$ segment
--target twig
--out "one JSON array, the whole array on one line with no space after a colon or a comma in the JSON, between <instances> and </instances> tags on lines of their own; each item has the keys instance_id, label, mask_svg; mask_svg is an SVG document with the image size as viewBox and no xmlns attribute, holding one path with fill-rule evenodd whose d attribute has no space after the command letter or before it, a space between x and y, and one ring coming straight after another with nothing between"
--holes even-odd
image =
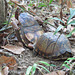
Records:
<instances>
[{"instance_id":1,"label":"twig","mask_svg":"<svg viewBox=\"0 0 75 75\"><path fill-rule=\"evenodd\" d=\"M13 2L13 3L21 8L26 12L27 12L32 15L35 16L37 14L33 14L31 11L27 11L25 6L23 5L21 5L17 3L12 0L10 1Z\"/></svg>"},{"instance_id":2,"label":"twig","mask_svg":"<svg viewBox=\"0 0 75 75\"><path fill-rule=\"evenodd\" d=\"M12 26L10 26L8 27L9 22L10 22L13 11L14 6L13 8L12 6L12 10L9 18L7 24L3 27L2 28L1 30L0 28L0 32L1 32L7 29L12 28Z\"/></svg>"},{"instance_id":3,"label":"twig","mask_svg":"<svg viewBox=\"0 0 75 75\"><path fill-rule=\"evenodd\" d=\"M7 27L11 19L11 18L13 11L14 7L13 5L10 16L8 20L8 22L6 26Z\"/></svg>"},{"instance_id":4,"label":"twig","mask_svg":"<svg viewBox=\"0 0 75 75\"><path fill-rule=\"evenodd\" d=\"M6 27L5 25L4 28L3 26L1 30L0 28L0 32L4 31L4 30L12 28L12 26Z\"/></svg>"}]
</instances>

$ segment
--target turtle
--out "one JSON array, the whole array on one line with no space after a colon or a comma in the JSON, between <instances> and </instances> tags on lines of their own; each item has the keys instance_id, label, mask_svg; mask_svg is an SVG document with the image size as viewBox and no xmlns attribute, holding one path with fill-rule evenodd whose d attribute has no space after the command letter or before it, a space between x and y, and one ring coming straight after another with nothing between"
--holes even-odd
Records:
<instances>
[{"instance_id":1,"label":"turtle","mask_svg":"<svg viewBox=\"0 0 75 75\"><path fill-rule=\"evenodd\" d=\"M54 33L52 32L48 32L43 34L42 34L38 40L37 41L34 48L34 54L38 54L46 58L48 58L54 60L64 60L68 58L69 57L73 56L73 53L72 52L70 43L66 36L63 34L58 33L54 35Z\"/></svg>"},{"instance_id":2,"label":"turtle","mask_svg":"<svg viewBox=\"0 0 75 75\"><path fill-rule=\"evenodd\" d=\"M55 60L66 59L71 56L73 56L73 53L72 52L70 43L66 36L63 34L58 33L54 35L54 33L52 32L43 33L45 32L43 30L38 23L33 17L33 15L32 17L29 13L23 12L25 13L21 13L19 16L19 21L21 25L19 25L19 29L18 32L16 32L18 40L19 40L24 44L25 44L26 47L31 48L33 49L33 53L36 54L38 54L42 56L43 57ZM16 28L18 28L17 26Z\"/></svg>"},{"instance_id":3,"label":"turtle","mask_svg":"<svg viewBox=\"0 0 75 75\"><path fill-rule=\"evenodd\" d=\"M42 28L34 18L33 16L26 12L24 12L20 14L18 18L20 24L19 27L20 28L18 33L17 31L17 38L24 44L26 44L24 45L30 48L32 48L31 45L32 45L38 40L36 39L40 39L39 38L44 32L44 30ZM30 44L30 45L29 46L29 44Z\"/></svg>"}]
</instances>

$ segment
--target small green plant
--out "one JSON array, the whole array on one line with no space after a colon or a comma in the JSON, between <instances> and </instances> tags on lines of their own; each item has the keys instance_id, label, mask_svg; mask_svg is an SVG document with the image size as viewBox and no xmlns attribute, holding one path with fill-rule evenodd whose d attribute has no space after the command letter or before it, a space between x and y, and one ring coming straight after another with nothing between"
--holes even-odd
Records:
<instances>
[{"instance_id":1,"label":"small green plant","mask_svg":"<svg viewBox=\"0 0 75 75\"><path fill-rule=\"evenodd\" d=\"M51 4L53 0L50 0L49 3L45 0L40 1L42 2L37 3L38 5L38 7L46 7ZM31 2L30 0L30 4L27 6L33 6L33 5L35 2ZM39 1L35 1L37 2Z\"/></svg>"},{"instance_id":2,"label":"small green plant","mask_svg":"<svg viewBox=\"0 0 75 75\"><path fill-rule=\"evenodd\" d=\"M0 27L2 28L0 28L0 32L1 32L8 29L12 28L12 26L7 26L8 22L9 21L5 21ZM9 22L9 24L10 24L10 23Z\"/></svg>"},{"instance_id":3,"label":"small green plant","mask_svg":"<svg viewBox=\"0 0 75 75\"><path fill-rule=\"evenodd\" d=\"M44 2L45 3L40 2L42 3L39 3L38 7L46 7L51 4L53 0L50 0L48 4L48 2L45 1L47 0L43 0Z\"/></svg>"},{"instance_id":4,"label":"small green plant","mask_svg":"<svg viewBox=\"0 0 75 75\"><path fill-rule=\"evenodd\" d=\"M41 68L48 72L49 74L50 72L46 67L42 66L45 65L49 67L51 66L56 67L56 65L50 64L49 64L46 62L42 61L38 61L38 62L33 64L33 66L29 66L26 71L26 75L34 75L36 71L37 68L43 75L44 75L44 74L41 69ZM75 74L75 71L73 71L73 67L75 66L75 62L73 61L75 61L75 57L71 57L73 58L69 58L65 61L64 62L61 66L60 69L63 70L67 70L65 71L69 70L69 74L72 75L72 73Z\"/></svg>"},{"instance_id":5,"label":"small green plant","mask_svg":"<svg viewBox=\"0 0 75 75\"><path fill-rule=\"evenodd\" d=\"M73 24L71 25L75 25L75 20L70 21L73 16L74 18L75 14L75 9L70 8L70 15L67 21L68 22L65 22L62 20L56 17L52 18L48 18L51 19L52 19L60 21L62 24L59 25L54 34L55 34L63 28L67 27L67 26ZM69 37L73 34L71 33L75 33L75 28L69 33L70 34L66 36ZM46 20L45 22L49 24ZM52 24L49 25L54 26ZM63 26L64 24L65 26Z\"/></svg>"},{"instance_id":6,"label":"small green plant","mask_svg":"<svg viewBox=\"0 0 75 75\"><path fill-rule=\"evenodd\" d=\"M40 63L45 65L49 67L52 66L56 66L52 64L48 64L48 63L43 61L39 61L39 62L33 64L33 66L30 66L27 68L26 75L34 75L37 68L43 75L43 71L42 73L41 68L45 70L49 73L51 72L47 69L45 69L47 68L42 65L40 65Z\"/></svg>"},{"instance_id":7,"label":"small green plant","mask_svg":"<svg viewBox=\"0 0 75 75\"><path fill-rule=\"evenodd\" d=\"M46 3L39 3L38 7L47 7Z\"/></svg>"},{"instance_id":8,"label":"small green plant","mask_svg":"<svg viewBox=\"0 0 75 75\"><path fill-rule=\"evenodd\" d=\"M27 6L33 6L34 2L35 1L30 1L29 5Z\"/></svg>"},{"instance_id":9,"label":"small green plant","mask_svg":"<svg viewBox=\"0 0 75 75\"><path fill-rule=\"evenodd\" d=\"M71 68L69 67L73 64L69 62L72 60L75 60L75 58L71 57L73 58L69 58L65 61L64 62L61 67L62 68L64 66L69 69Z\"/></svg>"},{"instance_id":10,"label":"small green plant","mask_svg":"<svg viewBox=\"0 0 75 75\"><path fill-rule=\"evenodd\" d=\"M64 67L64 69L68 69L70 71L70 75L72 75L73 72L74 72L75 75L75 72L74 72L75 70L73 71L73 67L75 66L75 62L74 61L75 61L75 57L69 58L62 65L61 68L63 68Z\"/></svg>"}]
</instances>

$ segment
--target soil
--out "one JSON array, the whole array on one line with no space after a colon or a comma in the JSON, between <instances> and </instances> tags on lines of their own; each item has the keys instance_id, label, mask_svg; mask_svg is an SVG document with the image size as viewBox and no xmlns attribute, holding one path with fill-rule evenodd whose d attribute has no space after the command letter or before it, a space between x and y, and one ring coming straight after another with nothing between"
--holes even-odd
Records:
<instances>
[{"instance_id":1,"label":"soil","mask_svg":"<svg viewBox=\"0 0 75 75\"><path fill-rule=\"evenodd\" d=\"M53 61L49 59L44 58L38 55L38 56L34 56L34 54L33 54L33 50L29 49L29 48L24 47L25 48L25 51L22 52L20 55L16 55L10 52L5 51L5 55L6 53L9 54L9 56L14 56L17 61L18 64L17 66L16 69L14 68L14 70L11 70L9 71L9 75L25 75L24 73L26 73L26 70L27 70L28 66L32 66L35 63L39 61L44 61L47 62L47 63L56 65L56 67L48 67L46 65L47 69L49 69L51 71L57 70L60 69L61 65L63 64L64 61ZM49 11L49 9L42 8L43 12L38 9L38 12L36 14L41 17L40 18L42 18L44 20L48 18L52 15L56 16L57 14L52 14L56 12L51 12L51 11ZM70 41L73 53L75 55L75 40L72 41ZM45 31L54 31L55 29L53 29L48 25L45 26L43 25ZM35 75L41 75L40 72L36 72ZM45 70L43 70L44 73L46 73L46 71ZM8 56L7 54L6 56ZM44 11L44 10L46 10ZM40 13L40 12L42 12ZM43 13L41 14L41 13ZM38 73L36 74L36 73ZM57 11L57 10L56 10ZM43 17L44 17L44 18ZM52 23L52 22L51 22ZM51 29L50 28L51 28ZM52 30L51 29L52 29Z\"/></svg>"},{"instance_id":2,"label":"soil","mask_svg":"<svg viewBox=\"0 0 75 75\"><path fill-rule=\"evenodd\" d=\"M30 66L31 66L35 63L39 61L44 61L50 64L52 64L56 65L56 67L52 67L51 66L50 71L59 70L60 70L60 68L64 61L60 60L62 61L53 61L49 59L46 59L40 56L34 56L33 51L28 48L25 48L25 52L24 50L20 55L16 55L12 54L12 56L13 56L17 59L18 65L17 67L19 67L15 70L11 70L9 74L10 75L19 75L23 73L26 73L26 71L29 65ZM71 45L74 47L72 47L73 53L75 49L75 45ZM38 72L37 74L35 72L35 75L42 75ZM50 68L46 66L47 70L48 69ZM45 73L46 73L45 69L44 72ZM9 52L9 54L10 54L10 53ZM74 52L74 54L75 54L75 53Z\"/></svg>"}]
</instances>

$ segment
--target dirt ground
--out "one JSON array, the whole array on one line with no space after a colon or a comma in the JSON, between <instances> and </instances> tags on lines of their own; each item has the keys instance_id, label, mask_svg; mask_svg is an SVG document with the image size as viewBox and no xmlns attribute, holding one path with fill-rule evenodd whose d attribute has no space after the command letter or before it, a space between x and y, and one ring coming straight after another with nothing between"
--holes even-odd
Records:
<instances>
[{"instance_id":1,"label":"dirt ground","mask_svg":"<svg viewBox=\"0 0 75 75\"><path fill-rule=\"evenodd\" d=\"M49 59L46 59L38 55L39 56L34 56L33 51L34 50L30 50L30 49L25 47L25 51L23 51L20 55L18 54L19 55L15 54L14 54L10 52L5 51L7 50L4 51L6 56L8 56L9 53L9 56L14 56L17 61L18 65L17 66L17 70L15 67L14 70L10 70L9 75L25 75L22 73L26 73L26 71L29 65L30 66L31 66L35 63L39 61L44 61L50 64L53 64L57 66L55 67L51 67L50 71L51 69L51 71L55 70L60 69L60 67L63 63L65 61L53 61ZM48 9L42 8L41 10L37 8L38 9L36 10L35 8L34 12L35 10L37 15L41 17L39 18L42 18L42 20L44 20L50 17L52 16L50 15L54 16L58 15L59 17L59 14L55 14L53 13L58 12L57 9L58 8L54 8L55 11L50 11L50 9ZM75 55L75 38L74 36L74 40L70 40L71 47L74 55ZM48 25L46 25L46 28L43 24L44 28L44 30L47 31L54 31L56 30ZM34 75L42 75L40 74L39 73L39 72L36 74ZM52 20L49 22L51 23L54 21ZM46 73L46 71L42 71L45 73ZM49 69L49 67L46 68ZM75 4L74 2L73 4ZM37 12L37 10L39 11ZM43 18L43 17L44 17L45 18ZM1 55L0 54L0 56L1 56Z\"/></svg>"},{"instance_id":2,"label":"dirt ground","mask_svg":"<svg viewBox=\"0 0 75 75\"><path fill-rule=\"evenodd\" d=\"M60 68L64 61L53 61L49 59L44 58L40 56L34 56L33 51L28 48L25 47L25 51L23 51L20 55L16 55L9 52L6 53L8 54L15 57L17 61L18 64L17 69L11 70L10 69L9 75L23 75L24 72L25 74L28 67L29 66L31 66L35 63L39 61L44 61L50 64L53 64L57 66L55 67L50 67L50 70L49 67L46 66L47 69L51 71L58 70L60 70ZM71 44L72 48L72 50L75 55L74 51L75 53L75 43L72 42L72 46ZM34 74L36 75L42 75L38 72L36 73ZM45 73L47 72L45 70L41 70Z\"/></svg>"}]
</instances>

